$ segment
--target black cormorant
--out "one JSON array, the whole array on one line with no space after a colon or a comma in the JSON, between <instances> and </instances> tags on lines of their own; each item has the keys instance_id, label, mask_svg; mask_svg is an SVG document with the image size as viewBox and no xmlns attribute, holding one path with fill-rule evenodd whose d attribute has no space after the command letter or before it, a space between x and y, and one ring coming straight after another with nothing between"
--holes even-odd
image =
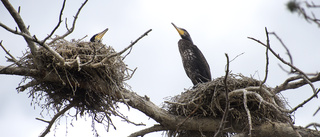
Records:
<instances>
[{"instance_id":1,"label":"black cormorant","mask_svg":"<svg viewBox=\"0 0 320 137\"><path fill-rule=\"evenodd\" d=\"M105 29L105 30L97 34L93 35L93 37L89 40L92 42L101 42L101 40L104 35L108 30L108 28Z\"/></svg>"},{"instance_id":2,"label":"black cormorant","mask_svg":"<svg viewBox=\"0 0 320 137\"><path fill-rule=\"evenodd\" d=\"M172 24L178 32L182 39L179 40L178 45L184 68L187 75L191 80L194 85L197 85L198 83L202 83L206 82L211 81L211 77L210 68L204 56L197 46L193 44L192 40L189 34L185 29L177 27L172 22Z\"/></svg>"}]
</instances>

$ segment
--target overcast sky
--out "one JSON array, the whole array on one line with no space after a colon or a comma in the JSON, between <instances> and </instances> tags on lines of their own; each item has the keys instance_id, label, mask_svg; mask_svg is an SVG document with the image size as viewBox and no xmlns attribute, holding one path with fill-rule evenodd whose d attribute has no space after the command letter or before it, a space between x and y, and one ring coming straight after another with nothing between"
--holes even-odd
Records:
<instances>
[{"instance_id":1,"label":"overcast sky","mask_svg":"<svg viewBox=\"0 0 320 137\"><path fill-rule=\"evenodd\" d=\"M252 76L257 79L263 79L265 64L265 48L257 43L247 38L249 36L265 41L264 27L267 27L270 32L274 31L281 37L291 51L295 66L308 73L320 71L319 54L320 48L319 29L316 25L308 23L296 14L292 14L286 9L285 4L288 0L199 0L195 2L190 0L163 0L159 1L145 0L131 1L133 0L115 1L96 0L88 2L81 12L74 32L67 39L78 39L88 35L84 41L89 41L90 37L108 27L109 29L102 42L113 47L118 51L123 49L142 34L149 29L154 29L150 33L135 45L131 53L124 62L131 68L138 68L132 79L126 82L131 86L133 91L143 96L147 95L155 104L159 105L168 98L179 94L193 85L186 75L183 68L177 44L180 37L170 22L173 22L179 27L185 28L190 34L194 42L203 53L209 63L213 79L224 75L226 60L224 53L227 53L231 59L242 53L244 53L230 64L230 70L234 73L241 73L246 76ZM30 105L31 100L28 96L27 91L18 94L15 89L23 77L0 75L0 127L1 131L0 136L19 137L17 136L32 137L38 136L45 128L47 124L34 119L40 116L41 108ZM16 8L21 5L21 15L26 25L30 25L30 33L41 39L51 32L57 23L62 1L57 2L53 1L33 0L26 1L17 0L11 3ZM121 107L122 112L126 114L130 120L138 123L142 122L148 125L144 127L138 127L123 122L118 119L113 120L118 130L105 131L102 126L98 126L98 133L102 136L127 136L135 131L152 126L155 122L136 110L132 109L128 113L126 107ZM69 124L71 120L63 117L56 131L49 133L47 137L60 136L92 136L91 120L87 117L73 121L73 126ZM19 57L28 48L23 38L13 35L0 27L0 40L3 40L3 44L14 56ZM315 99L295 113L295 124L304 126L312 122L319 122L320 114L311 116L320 105L319 99ZM267 84L273 87L282 83L289 75L278 67L279 62L270 53L270 66ZM310 87L306 86L297 90L284 91L283 95L288 101L292 108L313 94ZM82 1L70 1L65 5L64 18L68 18L69 27ZM13 29L16 25L2 4L0 4L0 21ZM271 36L271 47L280 54L283 58L288 59L285 50L275 38ZM8 65L4 52L0 49L0 65ZM56 34L61 36L66 30L63 23ZM153 133L145 137L159 137L162 133ZM316 83L316 88L319 88L320 84ZM44 117L49 120L49 116ZM65 132L68 127L68 133Z\"/></svg>"}]
</instances>

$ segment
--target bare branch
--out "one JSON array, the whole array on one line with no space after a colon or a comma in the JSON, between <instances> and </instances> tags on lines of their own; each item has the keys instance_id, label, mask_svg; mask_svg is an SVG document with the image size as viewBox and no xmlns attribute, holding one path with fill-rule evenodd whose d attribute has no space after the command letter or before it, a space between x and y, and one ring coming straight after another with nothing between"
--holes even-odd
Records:
<instances>
[{"instance_id":1,"label":"bare branch","mask_svg":"<svg viewBox=\"0 0 320 137\"><path fill-rule=\"evenodd\" d=\"M147 134L149 133L161 131L167 130L168 129L161 125L154 125L154 126L141 130L131 134L132 135L127 136L130 137L136 137L140 136L142 137Z\"/></svg>"},{"instance_id":2,"label":"bare branch","mask_svg":"<svg viewBox=\"0 0 320 137\"><path fill-rule=\"evenodd\" d=\"M47 135L50 131L51 128L54 123L61 115L65 114L66 110L67 111L75 105L72 104L68 104L70 105L66 105L68 106L66 107L62 110L55 114L53 118L50 120L49 124L45 130L39 137L43 137ZM42 120L40 121L44 121L46 120Z\"/></svg>"},{"instance_id":3,"label":"bare branch","mask_svg":"<svg viewBox=\"0 0 320 137\"><path fill-rule=\"evenodd\" d=\"M34 45L34 42L39 44L39 45L44 47L45 48L56 57L56 58L60 63L62 65L66 64L65 63L64 58L58 53L52 49L45 43L43 43L36 38L36 36L31 37L31 36L26 33L22 32L19 32L16 30L11 29L5 25L1 23L0 22L0 26L1 26L10 32L11 32L15 34L23 36L24 38L30 42L32 42Z\"/></svg>"},{"instance_id":4,"label":"bare branch","mask_svg":"<svg viewBox=\"0 0 320 137\"><path fill-rule=\"evenodd\" d=\"M273 91L275 94L279 93L284 90L291 89L293 89L298 88L305 85L309 83L303 79L302 76L294 76L289 78L286 81L280 85L275 87L273 90ZM312 82L320 81L320 73L316 74L318 75L309 78L311 83ZM302 79L302 80L295 82L292 81L298 80L301 79Z\"/></svg>"},{"instance_id":5,"label":"bare branch","mask_svg":"<svg viewBox=\"0 0 320 137\"><path fill-rule=\"evenodd\" d=\"M14 19L18 26L21 31L22 32L29 36L31 36L30 33L21 17L17 11L16 11L8 0L1 0L3 4L7 9L11 15ZM33 42L29 39L25 37L24 37L30 49L33 56L35 56L36 55L37 47L34 42Z\"/></svg>"},{"instance_id":6,"label":"bare branch","mask_svg":"<svg viewBox=\"0 0 320 137\"><path fill-rule=\"evenodd\" d=\"M251 133L253 129L252 127L252 123L251 114L247 104L247 94L246 93L248 92L244 91L243 94L243 101L244 107L246 111L249 125L249 135L248 133L249 137L253 136L252 135L252 133Z\"/></svg>"},{"instance_id":7,"label":"bare branch","mask_svg":"<svg viewBox=\"0 0 320 137\"><path fill-rule=\"evenodd\" d=\"M145 36L147 36L150 31L151 33L152 29L150 29L147 31L137 39L133 42L127 47L121 51L119 52L115 55L111 55L109 58L113 57L114 56L121 55L122 54L129 49L141 39Z\"/></svg>"},{"instance_id":8,"label":"bare branch","mask_svg":"<svg viewBox=\"0 0 320 137\"><path fill-rule=\"evenodd\" d=\"M1 66L0 67L0 74L18 75L23 76L37 76L35 75L40 74L38 70L34 69L25 68L19 67Z\"/></svg>"},{"instance_id":9,"label":"bare branch","mask_svg":"<svg viewBox=\"0 0 320 137\"><path fill-rule=\"evenodd\" d=\"M282 58L281 58L279 54L277 54L269 45L269 49L275 57L279 60L284 64L288 65L288 66L299 74L303 76L301 77L309 84L312 89L314 94L316 93L316 90L309 77L301 70L292 64L286 61ZM254 38L250 37L248 37L248 38L257 42L266 47L268 47L268 45ZM288 55L290 55L289 53L291 52L288 52ZM285 45L284 47L286 47Z\"/></svg>"},{"instance_id":10,"label":"bare branch","mask_svg":"<svg viewBox=\"0 0 320 137\"><path fill-rule=\"evenodd\" d=\"M117 53L113 54L112 54L109 56L104 58L101 62L93 64L92 65L93 68L96 68L100 66L110 58L121 55L122 54L129 49L136 43L145 36L147 36L150 31L151 33L152 29L150 29L147 31L137 39L133 42L127 47L121 51Z\"/></svg>"},{"instance_id":11,"label":"bare branch","mask_svg":"<svg viewBox=\"0 0 320 137\"><path fill-rule=\"evenodd\" d=\"M85 0L85 2L81 5L76 14L74 17L73 23L71 28L69 30L67 27L67 32L61 36L58 36L54 38L53 39L50 43L49 41L49 45L53 43L57 40L62 39L69 35L70 34L74 31L76 22L79 15L81 11L85 5L88 1L89 0ZM66 24L67 26L67 23Z\"/></svg>"},{"instance_id":12,"label":"bare branch","mask_svg":"<svg viewBox=\"0 0 320 137\"><path fill-rule=\"evenodd\" d=\"M229 92L228 91L227 79L229 74L229 59L228 54L225 53L225 55L227 59L227 63L226 67L224 80L225 92L225 97L226 103L223 116L220 122L219 127L217 131L214 136L214 137L221 136L221 132L224 128L226 121L227 123L226 118L227 118L230 106L228 95Z\"/></svg>"},{"instance_id":13,"label":"bare branch","mask_svg":"<svg viewBox=\"0 0 320 137\"><path fill-rule=\"evenodd\" d=\"M66 2L66 0L64 0L63 3L59 16L59 20L57 25L56 26L49 35L45 38L44 39L44 40L40 42L44 43L47 41L45 40L47 40L52 36L59 27L62 21L62 17Z\"/></svg>"},{"instance_id":14,"label":"bare branch","mask_svg":"<svg viewBox=\"0 0 320 137\"><path fill-rule=\"evenodd\" d=\"M289 55L290 64L294 65L293 64L293 59L291 54L289 50L280 37L274 32L267 32L270 34L274 35L285 49L287 53L288 57ZM294 71L291 67L291 73L294 73Z\"/></svg>"},{"instance_id":15,"label":"bare branch","mask_svg":"<svg viewBox=\"0 0 320 137\"><path fill-rule=\"evenodd\" d=\"M317 97L317 96L320 91L320 89L318 89L317 92L310 97L306 100L301 103L291 110L290 109L290 113L294 112L299 108L303 106L303 105L307 103L312 99L315 97Z\"/></svg>"},{"instance_id":16,"label":"bare branch","mask_svg":"<svg viewBox=\"0 0 320 137\"><path fill-rule=\"evenodd\" d=\"M305 128L308 128L312 126L313 126L317 131L320 126L320 124L318 123L312 123L308 124ZM318 128L317 129L317 127L318 127Z\"/></svg>"},{"instance_id":17,"label":"bare branch","mask_svg":"<svg viewBox=\"0 0 320 137\"><path fill-rule=\"evenodd\" d=\"M266 61L265 72L265 76L263 80L260 85L261 88L262 86L266 81L268 76L268 72L269 58L268 53L270 46L269 34L267 30L267 27L265 27L265 31L267 39L266 42L267 42L266 47L266 54L265 52L266 56Z\"/></svg>"},{"instance_id":18,"label":"bare branch","mask_svg":"<svg viewBox=\"0 0 320 137\"><path fill-rule=\"evenodd\" d=\"M10 58L8 58L8 61L12 61L13 62L17 65L20 66L20 64L18 60L16 60L16 59L12 54L11 56L10 52L6 50L6 48L2 45L2 41L0 41L0 45L2 48L6 53L6 54L10 56Z\"/></svg>"},{"instance_id":19,"label":"bare branch","mask_svg":"<svg viewBox=\"0 0 320 137\"><path fill-rule=\"evenodd\" d=\"M318 108L313 115L314 116L319 112L320 108L319 106Z\"/></svg>"}]
</instances>

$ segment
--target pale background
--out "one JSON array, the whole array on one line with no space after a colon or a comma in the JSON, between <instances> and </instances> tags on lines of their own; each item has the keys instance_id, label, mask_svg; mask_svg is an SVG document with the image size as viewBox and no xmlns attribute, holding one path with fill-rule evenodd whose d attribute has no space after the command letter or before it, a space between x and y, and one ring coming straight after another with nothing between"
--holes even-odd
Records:
<instances>
[{"instance_id":1,"label":"pale background","mask_svg":"<svg viewBox=\"0 0 320 137\"><path fill-rule=\"evenodd\" d=\"M202 0L195 1L187 0L163 0L159 1L147 0L133 0L113 1L96 0L88 2L79 15L74 33L67 37L68 40L88 36L85 40L89 41L90 37L108 26L109 30L104 37L103 43L113 46L118 52L150 28L154 30L136 44L130 54L125 61L131 68L138 68L132 79L126 82L141 96L147 95L156 104L160 106L167 97L178 95L186 89L192 86L183 69L177 45L179 35L171 24L172 21L179 27L185 28L190 34L194 42L204 54L210 66L213 78L223 76L226 62L225 53L227 53L231 59L244 52L244 53L230 64L230 69L234 73L241 73L246 76L252 76L257 79L263 79L265 66L265 48L252 40L247 39L248 35L265 42L264 26L270 31L274 31L279 35L289 48L293 57L294 65L306 72L316 72L320 70L319 58L320 28L313 24L308 23L296 14L292 14L286 9L285 5L288 0ZM34 137L39 135L48 124L34 119L40 115L41 108L30 105L31 100L28 96L27 91L17 94L16 88L22 77L0 75L0 136L7 137ZM62 1L25 0L17 0L10 3L16 8L21 5L21 15L26 25L30 25L30 31L32 35L36 34L40 40L50 33L57 23ZM98 125L98 133L102 136L117 136L122 137L144 128L152 126L155 122L133 108L128 112L126 107L121 106L121 111L128 116L131 121L147 123L146 127L139 127L114 119L117 130L111 129L107 133L103 127ZM91 119L87 117L82 118L70 125L70 119L63 117L56 130L49 133L47 137L76 136L92 136ZM19 57L28 48L22 37L14 35L1 28L0 33L0 40L3 40L3 44L14 56ZM314 99L295 113L295 124L304 126L312 122L320 122L318 113L315 117L311 116L320 105L319 99ZM273 87L282 83L289 75L279 68L277 60L270 53L270 66L267 84ZM289 103L293 107L312 95L311 87L306 86L297 90L284 91L283 95ZM63 18L67 17L70 26L74 16L83 1L67 1ZM17 27L4 6L0 3L0 21L12 28ZM288 61L285 50L275 38L271 36L271 47ZM9 65L4 57L5 53L0 49L0 65ZM62 34L66 31L63 22L56 34ZM148 137L155 137L162 136L162 132L145 135ZM50 120L46 115L44 119ZM320 86L317 82L316 89Z\"/></svg>"}]
</instances>

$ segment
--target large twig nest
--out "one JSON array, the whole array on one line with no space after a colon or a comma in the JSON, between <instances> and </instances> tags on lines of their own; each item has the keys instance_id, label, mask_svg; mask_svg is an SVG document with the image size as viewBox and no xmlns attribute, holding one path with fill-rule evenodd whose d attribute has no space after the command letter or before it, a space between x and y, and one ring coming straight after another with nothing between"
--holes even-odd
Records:
<instances>
[{"instance_id":1,"label":"large twig nest","mask_svg":"<svg viewBox=\"0 0 320 137\"><path fill-rule=\"evenodd\" d=\"M244 106L243 93L247 92L247 100L246 104L251 114L252 126L261 124L266 121L275 121L286 122L289 118L288 114L281 111L280 110L285 108L285 101L277 95L272 95L269 87L262 85L260 90L261 81L240 75L232 74L228 76L226 85L229 93L230 109L226 121L230 123L235 123L235 125L241 125L242 131L249 131L248 115ZM165 107L171 114L185 116L189 118L196 117L208 117L221 119L224 113L226 103L225 94L225 88L224 77L220 77L210 82L199 84L195 87L184 92L180 95L175 96L169 101L167 101ZM200 136L202 135L211 136L215 134L211 132L198 132L202 129L198 131L169 131L169 136Z\"/></svg>"},{"instance_id":2,"label":"large twig nest","mask_svg":"<svg viewBox=\"0 0 320 137\"><path fill-rule=\"evenodd\" d=\"M79 114L89 113L90 116L93 116L96 121L101 122L107 116L109 122L110 114L119 115L116 110L117 106L116 103L121 97L120 91L124 86L124 81L130 77L129 70L126 65L122 60L122 57L115 52L113 48L97 42L95 43L92 42L68 41L61 39L49 46L59 53L65 60L66 64L61 65L49 51L41 47L38 51L36 58L40 65L36 66L34 63L35 59L31 55L27 55L22 65L29 68L35 68L44 72L35 76L27 77L25 78L31 80L31 82L24 86L31 87L30 95L35 103L40 103L44 107L55 111L70 104L76 109L76 113Z\"/></svg>"}]
</instances>

